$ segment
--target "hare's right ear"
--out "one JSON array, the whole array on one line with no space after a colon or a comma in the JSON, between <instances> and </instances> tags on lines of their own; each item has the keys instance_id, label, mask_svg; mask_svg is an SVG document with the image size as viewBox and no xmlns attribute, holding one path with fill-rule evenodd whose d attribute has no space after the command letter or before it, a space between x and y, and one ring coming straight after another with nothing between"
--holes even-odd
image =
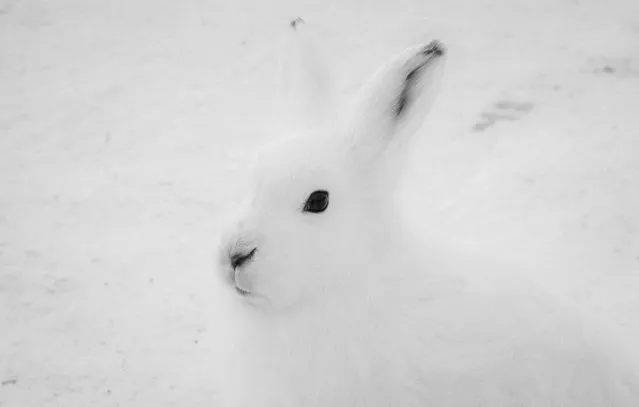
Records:
<instances>
[{"instance_id":1,"label":"hare's right ear","mask_svg":"<svg viewBox=\"0 0 639 407\"><path fill-rule=\"evenodd\" d=\"M349 132L352 138L349 142L354 159L358 166L368 167L376 164L379 160L399 162L403 160L402 153L412 136L422 125L438 92L439 84L441 79L446 51L442 43L438 41L433 41L428 44L411 47L398 55L380 69L363 89L362 98L356 107L354 118L354 125ZM389 150L393 150L390 155Z\"/></svg>"},{"instance_id":2,"label":"hare's right ear","mask_svg":"<svg viewBox=\"0 0 639 407\"><path fill-rule=\"evenodd\" d=\"M282 124L294 130L318 126L330 121L335 109L336 100L334 78L324 54L318 45L316 36L304 20L298 17L289 23L289 31L280 54L279 89L278 101Z\"/></svg>"}]
</instances>

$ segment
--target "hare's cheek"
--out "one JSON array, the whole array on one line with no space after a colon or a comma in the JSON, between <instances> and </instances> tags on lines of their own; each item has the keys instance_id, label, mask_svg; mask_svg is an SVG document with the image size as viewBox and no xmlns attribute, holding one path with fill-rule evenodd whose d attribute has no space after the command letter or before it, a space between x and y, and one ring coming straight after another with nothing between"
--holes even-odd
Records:
<instances>
[{"instance_id":1,"label":"hare's cheek","mask_svg":"<svg viewBox=\"0 0 639 407\"><path fill-rule=\"evenodd\" d=\"M287 302L298 293L303 290L304 281L299 272L298 260L290 253L273 253L271 252L256 261L255 266L256 278L255 282L256 286L256 290L261 292L272 300L279 302Z\"/></svg>"}]
</instances>

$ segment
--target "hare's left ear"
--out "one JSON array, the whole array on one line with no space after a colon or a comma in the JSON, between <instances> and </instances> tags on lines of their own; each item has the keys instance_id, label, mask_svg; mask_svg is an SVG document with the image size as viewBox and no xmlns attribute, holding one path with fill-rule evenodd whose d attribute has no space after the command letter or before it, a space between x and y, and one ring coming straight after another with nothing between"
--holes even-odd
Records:
<instances>
[{"instance_id":1,"label":"hare's left ear","mask_svg":"<svg viewBox=\"0 0 639 407\"><path fill-rule=\"evenodd\" d=\"M377 72L362 91L363 98L355 109L354 125L349 132L351 137L350 144L355 161L362 165L367 165L373 163L394 145L403 145L421 127L430 109L437 93L442 74L446 50L440 41L433 41L428 44L411 47L394 58Z\"/></svg>"},{"instance_id":2,"label":"hare's left ear","mask_svg":"<svg viewBox=\"0 0 639 407\"><path fill-rule=\"evenodd\" d=\"M281 53L279 77L279 94L278 101L282 124L294 130L322 125L329 121L336 110L335 86L333 73L324 54L317 43L317 37L313 31L302 18L297 18L289 22L290 28Z\"/></svg>"}]
</instances>

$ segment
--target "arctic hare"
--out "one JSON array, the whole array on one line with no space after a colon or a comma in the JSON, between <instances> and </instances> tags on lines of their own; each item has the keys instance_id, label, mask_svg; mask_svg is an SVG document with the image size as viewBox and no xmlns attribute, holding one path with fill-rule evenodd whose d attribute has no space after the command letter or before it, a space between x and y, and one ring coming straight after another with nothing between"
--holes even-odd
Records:
<instances>
[{"instance_id":1,"label":"arctic hare","mask_svg":"<svg viewBox=\"0 0 639 407\"><path fill-rule=\"evenodd\" d=\"M440 41L410 47L385 64L364 88L350 120L315 120L312 127L271 145L261 152L254 168L252 187L236 221L223 236L219 252L221 286L228 302L220 335L224 340L218 383L223 406L236 407L510 406L565 407L639 406L634 378L584 327L579 319L527 284L505 278L488 263L471 262L459 253L448 252L428 243L420 245L402 224L400 208L395 199L403 159L412 137L416 136L436 94L447 52Z\"/></svg>"}]
</instances>

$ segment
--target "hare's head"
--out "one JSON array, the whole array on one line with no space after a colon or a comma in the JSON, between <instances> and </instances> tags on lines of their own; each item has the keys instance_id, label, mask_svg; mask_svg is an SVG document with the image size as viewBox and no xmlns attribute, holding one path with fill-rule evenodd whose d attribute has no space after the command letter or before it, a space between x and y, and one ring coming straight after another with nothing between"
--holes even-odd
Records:
<instances>
[{"instance_id":1,"label":"hare's head","mask_svg":"<svg viewBox=\"0 0 639 407\"><path fill-rule=\"evenodd\" d=\"M349 294L365 288L386 254L390 255L394 237L393 197L407 143L423 122L433 99L440 77L445 51L441 42L433 41L428 44L411 47L394 58L379 70L364 88L351 117L334 123L329 112L308 122L314 124L261 150L252 172L252 183L237 217L224 235L219 251L221 272L233 293L247 303L276 310L323 300L341 293ZM314 74L306 78L320 77Z\"/></svg>"}]
</instances>

